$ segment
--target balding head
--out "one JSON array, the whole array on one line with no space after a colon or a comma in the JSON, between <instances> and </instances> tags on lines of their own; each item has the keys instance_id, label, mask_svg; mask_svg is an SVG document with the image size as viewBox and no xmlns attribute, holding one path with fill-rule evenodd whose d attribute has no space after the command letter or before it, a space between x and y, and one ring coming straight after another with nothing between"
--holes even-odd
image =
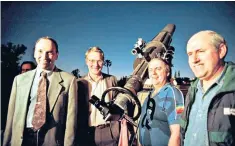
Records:
<instances>
[{"instance_id":1,"label":"balding head","mask_svg":"<svg viewBox=\"0 0 235 146\"><path fill-rule=\"evenodd\" d=\"M203 30L205 31L201 31L193 35L189 40L187 44L187 48L193 45L198 41L204 41L204 42L209 44L213 46L214 48L218 50L219 49L221 45L225 45L225 46L227 50L227 44L225 40L221 35L214 31L208 30ZM227 53L226 53L224 57L225 58Z\"/></svg>"},{"instance_id":2,"label":"balding head","mask_svg":"<svg viewBox=\"0 0 235 146\"><path fill-rule=\"evenodd\" d=\"M187 46L188 61L190 66L196 77L197 77L202 80L207 80L207 81L215 79L221 72L223 68L224 64L224 59L227 53L227 48L226 43L223 37L217 33L213 31L205 30L207 31L201 31L192 36L189 40Z\"/></svg>"}]
</instances>

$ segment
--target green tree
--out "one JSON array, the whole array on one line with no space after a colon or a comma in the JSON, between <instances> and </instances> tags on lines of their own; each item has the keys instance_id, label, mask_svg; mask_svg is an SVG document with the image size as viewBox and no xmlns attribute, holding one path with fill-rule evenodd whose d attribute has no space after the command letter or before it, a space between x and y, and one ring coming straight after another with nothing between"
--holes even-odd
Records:
<instances>
[{"instance_id":1,"label":"green tree","mask_svg":"<svg viewBox=\"0 0 235 146\"><path fill-rule=\"evenodd\" d=\"M121 79L117 81L118 86L120 87L124 87L124 86L126 83L128 79L128 77L126 76L124 76L120 78Z\"/></svg>"},{"instance_id":2,"label":"green tree","mask_svg":"<svg viewBox=\"0 0 235 146\"><path fill-rule=\"evenodd\" d=\"M105 60L104 62L104 66L108 67L107 68L107 72L109 75L109 68L112 64L111 60Z\"/></svg>"},{"instance_id":3,"label":"green tree","mask_svg":"<svg viewBox=\"0 0 235 146\"><path fill-rule=\"evenodd\" d=\"M175 80L177 77L177 71L175 71L174 76Z\"/></svg>"},{"instance_id":4,"label":"green tree","mask_svg":"<svg viewBox=\"0 0 235 146\"><path fill-rule=\"evenodd\" d=\"M13 71L18 71L19 62L22 58L22 55L24 55L27 48L27 47L21 44L22 45L17 44L19 45L12 45L14 44L10 42L8 43L7 44L7 45L2 44L1 46L2 54L1 63L3 72L4 70L6 71L7 69L7 72L11 71L15 72Z\"/></svg>"},{"instance_id":5,"label":"green tree","mask_svg":"<svg viewBox=\"0 0 235 146\"><path fill-rule=\"evenodd\" d=\"M177 77L180 78L180 71L178 71L178 73Z\"/></svg>"},{"instance_id":6,"label":"green tree","mask_svg":"<svg viewBox=\"0 0 235 146\"><path fill-rule=\"evenodd\" d=\"M7 45L3 44L1 46L1 87L1 98L2 102L1 108L2 112L2 116L1 125L3 130L5 126L5 125L8 107L9 98L10 96L11 88L13 81L14 77L19 73L19 62L22 58L22 55L24 55L27 48L27 47L21 44L22 45L14 45L14 44L10 42L6 44Z\"/></svg>"}]
</instances>

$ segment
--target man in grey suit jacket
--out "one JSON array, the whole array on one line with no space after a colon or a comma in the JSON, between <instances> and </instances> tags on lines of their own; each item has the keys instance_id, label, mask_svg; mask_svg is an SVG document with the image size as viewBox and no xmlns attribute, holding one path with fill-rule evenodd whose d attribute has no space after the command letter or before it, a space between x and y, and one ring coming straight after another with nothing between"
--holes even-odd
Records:
<instances>
[{"instance_id":1,"label":"man in grey suit jacket","mask_svg":"<svg viewBox=\"0 0 235 146\"><path fill-rule=\"evenodd\" d=\"M70 74L63 71L55 67L55 62L58 57L58 46L55 40L51 38L47 37L43 37L36 42L34 56L37 62L37 68L33 70L20 75L16 76L14 80L11 93L8 110L7 122L5 131L4 135L3 146L9 145L16 146L26 146L30 145L31 146L35 145L54 146L62 145L69 146L74 145L75 135L76 130L77 110L77 87L76 78ZM40 75L42 71L47 72L47 82L50 84L47 86L46 103L46 121L44 125L38 130L33 129L32 122L35 108L36 104L40 104L37 101L37 92L39 81L42 77Z\"/></svg>"},{"instance_id":2,"label":"man in grey suit jacket","mask_svg":"<svg viewBox=\"0 0 235 146\"><path fill-rule=\"evenodd\" d=\"M78 115L78 124L77 145L82 146L97 146L95 145L104 146L115 146L118 144L119 132L119 121L104 121L103 117L95 106L90 104L88 100L90 99L92 95L96 95L99 99L103 93L107 88L117 86L117 82L116 77L102 73L102 69L104 62L104 54L102 50L98 47L91 47L86 53L86 63L88 67L89 72L86 76L78 80L79 96L78 106L79 110ZM105 101L111 101L114 95L110 92L105 96Z\"/></svg>"}]
</instances>

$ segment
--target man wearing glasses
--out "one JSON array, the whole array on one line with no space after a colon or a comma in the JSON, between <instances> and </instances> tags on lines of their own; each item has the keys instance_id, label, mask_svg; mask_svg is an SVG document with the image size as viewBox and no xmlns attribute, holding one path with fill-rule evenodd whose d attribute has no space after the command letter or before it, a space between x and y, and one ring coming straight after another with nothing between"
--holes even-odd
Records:
<instances>
[{"instance_id":1,"label":"man wearing glasses","mask_svg":"<svg viewBox=\"0 0 235 146\"><path fill-rule=\"evenodd\" d=\"M78 130L77 139L78 145L86 145L93 146L97 145L102 146L116 146L118 142L119 134L119 125L118 121L104 121L103 117L96 107L92 105L87 101L94 95L101 99L102 94L106 89L117 85L116 77L101 72L104 64L104 54L102 50L98 47L92 47L88 49L85 55L86 63L89 71L87 75L81 79L78 80L78 84L79 88L78 95L79 100L78 102L79 106L78 107L80 112L78 114ZM112 101L113 95L110 91L108 95L106 93L105 102Z\"/></svg>"}]
</instances>

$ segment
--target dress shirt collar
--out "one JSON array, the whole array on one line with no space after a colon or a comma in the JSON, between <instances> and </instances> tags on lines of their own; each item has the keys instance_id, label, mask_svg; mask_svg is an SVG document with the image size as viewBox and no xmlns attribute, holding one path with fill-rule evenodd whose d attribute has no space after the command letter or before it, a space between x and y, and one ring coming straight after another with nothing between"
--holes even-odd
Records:
<instances>
[{"instance_id":1,"label":"dress shirt collar","mask_svg":"<svg viewBox=\"0 0 235 146\"><path fill-rule=\"evenodd\" d=\"M88 74L88 78L90 82L95 82L97 81L94 81L91 77L89 73ZM103 79L103 74L101 72L101 75L98 80L97 83L98 82Z\"/></svg>"},{"instance_id":2,"label":"dress shirt collar","mask_svg":"<svg viewBox=\"0 0 235 146\"><path fill-rule=\"evenodd\" d=\"M38 67L37 67L36 71L36 75L40 77L41 72L46 72L47 73L47 77L51 76L53 72L53 71L55 68L54 66L53 70L48 70L42 69Z\"/></svg>"},{"instance_id":3,"label":"dress shirt collar","mask_svg":"<svg viewBox=\"0 0 235 146\"><path fill-rule=\"evenodd\" d=\"M227 64L225 64L225 66L223 70L220 74L215 81L215 83L213 83L210 87L210 88L215 85L219 85L222 86L223 85L223 81L224 77L223 79L225 73L225 69L227 66ZM197 88L202 91L203 91L203 94L205 92L203 88L202 81L199 81L197 85Z\"/></svg>"}]
</instances>

